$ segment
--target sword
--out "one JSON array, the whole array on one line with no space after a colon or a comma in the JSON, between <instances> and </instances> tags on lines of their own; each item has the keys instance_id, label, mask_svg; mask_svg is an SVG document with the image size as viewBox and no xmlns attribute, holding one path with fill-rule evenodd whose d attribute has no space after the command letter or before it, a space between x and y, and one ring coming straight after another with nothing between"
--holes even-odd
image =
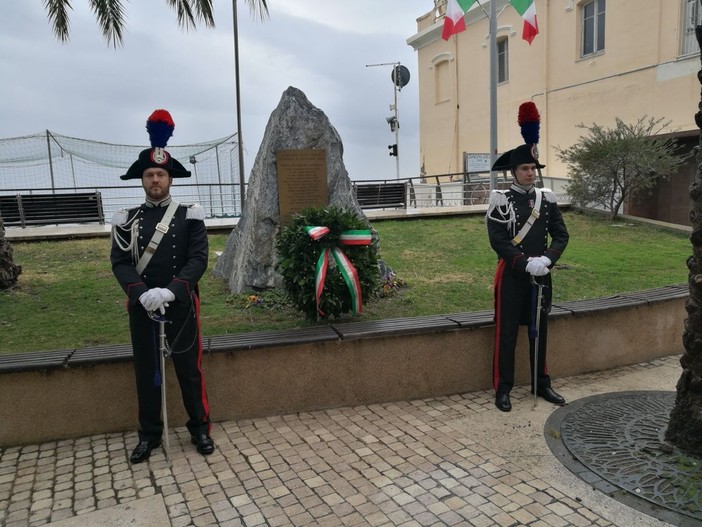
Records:
<instances>
[{"instance_id":1,"label":"sword","mask_svg":"<svg viewBox=\"0 0 702 527\"><path fill-rule=\"evenodd\" d=\"M163 448L167 463L169 467L171 466L169 453L170 449L168 424L167 405L166 380L165 369L165 359L170 356L170 350L168 346L166 338L165 325L167 321L165 317L165 311L162 307L163 312L161 315L149 310L148 315L153 321L159 322L159 346L160 366L161 404L162 418L164 429L163 433L164 435Z\"/></svg>"},{"instance_id":2,"label":"sword","mask_svg":"<svg viewBox=\"0 0 702 527\"><path fill-rule=\"evenodd\" d=\"M534 332L534 342L535 350L534 354L533 379L533 409L535 409L537 405L538 364L539 346L540 327L541 311L544 285L536 280L534 276L531 276L531 281L534 287L536 294L535 325Z\"/></svg>"}]
</instances>

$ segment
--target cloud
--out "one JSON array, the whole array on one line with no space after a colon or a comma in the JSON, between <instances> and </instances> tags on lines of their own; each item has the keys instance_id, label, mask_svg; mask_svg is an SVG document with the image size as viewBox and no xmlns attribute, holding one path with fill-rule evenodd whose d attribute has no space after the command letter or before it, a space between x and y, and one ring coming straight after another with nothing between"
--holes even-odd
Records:
<instances>
[{"instance_id":1,"label":"cloud","mask_svg":"<svg viewBox=\"0 0 702 527\"><path fill-rule=\"evenodd\" d=\"M49 130L63 135L119 144L147 144L144 122L154 108L167 108L173 115L177 125L171 144L198 143L236 133L236 91L231 1L214 0L217 27L185 32L178 28L176 14L162 1L125 3L127 22L123 46L114 50L106 44L86 1L72 1L70 43L61 45L53 34L41 2L13 2L4 7L0 25L0 116L0 138L15 137ZM312 103L325 112L344 140L345 162L352 179L393 179L396 175L395 159L388 156L387 145L396 141L386 122L395 92L390 78L391 66L366 66L400 61L409 68L413 80L399 93L401 177L419 175L418 106L415 53L405 42L416 30L416 19L432 7L424 0L399 0L340 2L317 2L298 0L291 2L270 2L270 18L262 22L249 16L247 3L238 2L242 123L247 171L251 168L269 118L288 85L301 89Z\"/></svg>"}]
</instances>

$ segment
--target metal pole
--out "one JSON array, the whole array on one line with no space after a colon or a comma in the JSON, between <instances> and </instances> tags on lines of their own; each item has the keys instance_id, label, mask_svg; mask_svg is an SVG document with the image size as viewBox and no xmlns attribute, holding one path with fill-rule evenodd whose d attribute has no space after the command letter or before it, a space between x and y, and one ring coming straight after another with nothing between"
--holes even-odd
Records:
<instances>
[{"instance_id":1,"label":"metal pole","mask_svg":"<svg viewBox=\"0 0 702 527\"><path fill-rule=\"evenodd\" d=\"M398 88L397 83L399 79L398 77L400 74L398 65L396 66L395 73L395 82L393 82L394 88L394 106L395 128L395 144L397 145L396 166L396 179L399 180L400 179L399 146L399 124L398 109L397 98Z\"/></svg>"},{"instance_id":2,"label":"metal pole","mask_svg":"<svg viewBox=\"0 0 702 527\"><path fill-rule=\"evenodd\" d=\"M391 63L387 63L367 64L366 67L388 66L389 65L393 67L393 74L392 78L394 87L394 105L391 105L391 109L394 111L395 125L394 123L395 142L398 154L396 157L396 177L399 181L400 175L399 152L399 127L397 103L397 96L398 88L397 83L399 79L400 72L399 70L400 62L395 62Z\"/></svg>"},{"instance_id":3,"label":"metal pole","mask_svg":"<svg viewBox=\"0 0 702 527\"><path fill-rule=\"evenodd\" d=\"M195 156L191 156L190 161L190 162L193 166L193 170L198 196L198 202L202 203L201 188L198 176L197 169L197 160Z\"/></svg>"},{"instance_id":4,"label":"metal pole","mask_svg":"<svg viewBox=\"0 0 702 527\"><path fill-rule=\"evenodd\" d=\"M226 215L225 214L225 210L223 198L223 188L221 174L219 156L218 150L218 146L216 146L215 149L217 168L218 181L219 185L220 201L220 205L222 216ZM242 214L243 212L243 202L242 204Z\"/></svg>"},{"instance_id":5,"label":"metal pole","mask_svg":"<svg viewBox=\"0 0 702 527\"><path fill-rule=\"evenodd\" d=\"M69 153L69 158L71 166L72 180L73 180L74 188L77 187L74 164L73 157L72 153Z\"/></svg>"},{"instance_id":6,"label":"metal pole","mask_svg":"<svg viewBox=\"0 0 702 527\"><path fill-rule=\"evenodd\" d=\"M490 0L490 13L489 28L490 36L489 40L490 52L490 169L493 166L497 156L497 89L498 63L496 37L497 27L496 0ZM490 190L497 189L497 172L491 170L490 175Z\"/></svg>"},{"instance_id":7,"label":"metal pole","mask_svg":"<svg viewBox=\"0 0 702 527\"><path fill-rule=\"evenodd\" d=\"M46 131L47 148L48 150L48 155L50 174L52 193L55 193L54 170L53 172L52 156L50 142L50 133L48 129Z\"/></svg>"},{"instance_id":8,"label":"metal pole","mask_svg":"<svg viewBox=\"0 0 702 527\"><path fill-rule=\"evenodd\" d=\"M235 73L236 95L237 129L238 154L239 160L239 174L241 215L243 215L245 196L245 178L243 152L243 145L241 121L240 87L239 68L239 56L238 33L237 0L232 0L233 14L234 47L235 59Z\"/></svg>"}]
</instances>

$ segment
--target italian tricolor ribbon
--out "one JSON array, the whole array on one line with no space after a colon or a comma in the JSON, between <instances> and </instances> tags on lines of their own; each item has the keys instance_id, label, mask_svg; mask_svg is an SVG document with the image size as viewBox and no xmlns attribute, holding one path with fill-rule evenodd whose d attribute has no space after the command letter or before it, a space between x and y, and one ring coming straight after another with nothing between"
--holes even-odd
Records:
<instances>
[{"instance_id":1,"label":"italian tricolor ribbon","mask_svg":"<svg viewBox=\"0 0 702 527\"><path fill-rule=\"evenodd\" d=\"M353 313L357 314L362 313L362 297L360 283L356 269L340 247L325 248L318 258L315 274L315 295L318 314L325 315L319 306L329 264L329 256L333 257L342 276L347 285L351 296ZM340 239L341 245L367 246L371 244L371 230L348 230L341 233ZM317 241L330 232L328 227L320 226L306 226L306 231L313 240Z\"/></svg>"}]
</instances>

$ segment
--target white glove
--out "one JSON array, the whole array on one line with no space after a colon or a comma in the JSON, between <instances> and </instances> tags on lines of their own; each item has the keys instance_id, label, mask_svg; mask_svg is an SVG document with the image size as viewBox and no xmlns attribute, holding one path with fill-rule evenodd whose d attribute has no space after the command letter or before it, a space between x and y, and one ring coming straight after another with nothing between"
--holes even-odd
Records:
<instances>
[{"instance_id":1,"label":"white glove","mask_svg":"<svg viewBox=\"0 0 702 527\"><path fill-rule=\"evenodd\" d=\"M552 264L552 262L548 257L544 256L540 256L539 258L544 264L548 269Z\"/></svg>"},{"instance_id":2,"label":"white glove","mask_svg":"<svg viewBox=\"0 0 702 527\"><path fill-rule=\"evenodd\" d=\"M541 259L532 257L533 258L529 258L526 268L526 271L533 276L543 276L549 273L549 270Z\"/></svg>"},{"instance_id":3,"label":"white glove","mask_svg":"<svg viewBox=\"0 0 702 527\"><path fill-rule=\"evenodd\" d=\"M160 297L157 297L152 288L139 297L140 302L147 311L153 311L158 308L159 305L161 305Z\"/></svg>"},{"instance_id":4,"label":"white glove","mask_svg":"<svg viewBox=\"0 0 702 527\"><path fill-rule=\"evenodd\" d=\"M151 290L158 301L157 308L163 316L165 313L165 308L169 306L169 302L174 300L175 296L173 292L168 289L164 288L153 288Z\"/></svg>"},{"instance_id":5,"label":"white glove","mask_svg":"<svg viewBox=\"0 0 702 527\"><path fill-rule=\"evenodd\" d=\"M153 288L141 295L139 300L147 311L155 311L157 308L163 315L165 312L165 307L169 306L168 302L175 300L175 296L173 292L165 288Z\"/></svg>"},{"instance_id":6,"label":"white glove","mask_svg":"<svg viewBox=\"0 0 702 527\"><path fill-rule=\"evenodd\" d=\"M166 288L154 288L151 289L160 301L165 307L168 307L168 302L175 300L175 296L173 292Z\"/></svg>"}]
</instances>

